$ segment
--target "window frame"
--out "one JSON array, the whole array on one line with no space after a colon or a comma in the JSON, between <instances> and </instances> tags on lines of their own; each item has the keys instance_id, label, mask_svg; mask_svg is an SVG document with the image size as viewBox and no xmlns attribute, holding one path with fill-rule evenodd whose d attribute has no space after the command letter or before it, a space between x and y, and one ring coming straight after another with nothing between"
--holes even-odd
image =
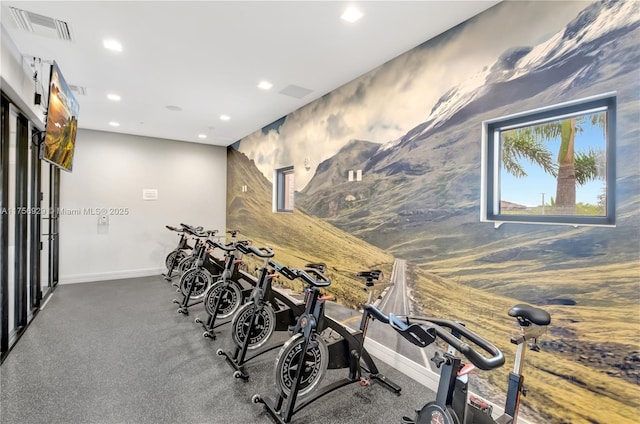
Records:
<instances>
[{"instance_id":1,"label":"window frame","mask_svg":"<svg viewBox=\"0 0 640 424\"><path fill-rule=\"evenodd\" d=\"M616 177L615 166L616 100L616 93L606 93L601 95L546 107L483 121L482 126L481 209L480 222L493 222L496 228L506 222L515 223L548 224L582 226L615 226L615 181ZM501 158L500 132L515 128L539 124L574 116L579 116L606 110L607 120L605 131L606 143L606 174L605 179L606 201L606 213L602 216L574 215L561 215L505 214L500 212L500 180Z\"/></svg>"},{"instance_id":2,"label":"window frame","mask_svg":"<svg viewBox=\"0 0 640 424\"><path fill-rule=\"evenodd\" d=\"M289 166L281 168L275 170L274 189L274 200L275 212L293 213L294 205L295 195L291 195L291 207L287 208L287 191L288 186L286 183L288 175L294 176L294 166ZM293 184L292 180L291 184Z\"/></svg>"}]
</instances>

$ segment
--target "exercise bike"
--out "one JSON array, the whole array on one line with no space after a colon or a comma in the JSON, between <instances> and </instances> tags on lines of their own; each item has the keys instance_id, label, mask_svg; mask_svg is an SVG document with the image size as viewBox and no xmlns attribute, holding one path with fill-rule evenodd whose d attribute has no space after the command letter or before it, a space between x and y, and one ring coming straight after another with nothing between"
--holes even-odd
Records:
<instances>
[{"instance_id":1,"label":"exercise bike","mask_svg":"<svg viewBox=\"0 0 640 424\"><path fill-rule=\"evenodd\" d=\"M177 247L168 254L165 260L165 265L167 268L167 272L162 274L165 280L170 281L173 277L173 273L177 268L178 264L190 254L186 253L194 248L188 244L190 236L190 232L199 232L204 229L201 227L194 227L181 223L179 228L167 225L165 227L171 231L177 232L180 236L180 237Z\"/></svg>"},{"instance_id":2,"label":"exercise bike","mask_svg":"<svg viewBox=\"0 0 640 424\"><path fill-rule=\"evenodd\" d=\"M206 249L206 240L212 239L218 231L216 230L203 230L199 227L195 229L191 228L185 229L195 241L191 254L187 256L178 263L177 270L181 276L190 269L198 265L198 261L202 258L202 249ZM179 288L179 284L173 283L175 287ZM199 265L205 264L204 262Z\"/></svg>"},{"instance_id":3,"label":"exercise bike","mask_svg":"<svg viewBox=\"0 0 640 424\"><path fill-rule=\"evenodd\" d=\"M224 246L216 242L216 247L225 251L225 269L217 282L210 286L205 295L204 302L205 309L209 317L206 322L197 317L194 322L201 325L204 330L203 337L208 338L215 339L216 337L214 329L231 321L227 319L233 316L248 297L249 297L253 287L250 283L248 288L242 285L239 281L252 281L247 279L241 278L238 272L238 267L242 263L242 259L238 256L251 253L246 246L250 245L248 240L240 241L235 240L237 231L230 231L231 235L232 241ZM218 319L225 320L224 322L215 324Z\"/></svg>"},{"instance_id":4,"label":"exercise bike","mask_svg":"<svg viewBox=\"0 0 640 424\"><path fill-rule=\"evenodd\" d=\"M381 374L364 346L370 315L365 309L363 313L359 331L352 331L324 314L326 296L321 296L319 289L330 286L330 281L316 268L307 268L303 270L282 268L278 270L289 279L301 278L307 286L305 293L305 310L298 319L293 331L293 335L282 347L276 359L275 370L275 381L278 392L277 397L261 397L258 393L251 398L254 403L262 403L269 414L279 423L289 423L295 414L316 400L342 387L355 383L365 386L371 385L371 381L377 381L396 394L400 394L401 388ZM341 369L349 368L348 376L323 387L318 387L327 369ZM357 275L367 279L367 287L373 286L373 279L378 279L381 271L365 271ZM328 343L321 332L328 328L339 334L340 338L331 338ZM296 404L299 398L301 402Z\"/></svg>"},{"instance_id":5,"label":"exercise bike","mask_svg":"<svg viewBox=\"0 0 640 424\"><path fill-rule=\"evenodd\" d=\"M219 245L210 239L218 232L215 230L205 231L206 239L199 239L194 250L195 257L194 266L184 272L180 278L179 289L183 296L182 300L173 299L173 302L179 305L177 312L185 315L189 315L189 307L202 303L206 291L217 277L224 271L224 267L219 260L213 257L210 253L212 249L219 247Z\"/></svg>"},{"instance_id":6,"label":"exercise bike","mask_svg":"<svg viewBox=\"0 0 640 424\"><path fill-rule=\"evenodd\" d=\"M435 401L429 402L417 412L414 419L403 417L400 424L517 424L520 396L524 394L522 369L527 343L532 341L532 350L537 351L537 338L544 334L551 319L547 311L525 304L518 304L508 311L509 316L516 318L520 329L520 335L510 341L517 346L514 369L509 376L504 414L494 420L492 416L492 406L481 398L468 394L468 376L476 367L483 370L490 370L502 366L505 361L502 352L492 344L458 322L430 317L398 317L391 314L387 317L372 305L365 306L376 318L391 325L395 330L404 335L410 333L409 329L417 330L407 340L421 347L432 343L436 336L449 343L449 351L441 355L437 352L431 360L441 371L440 378ZM464 338L491 355L487 358L461 339ZM463 366L461 360L456 351L465 356L472 363ZM424 337L426 331L430 336Z\"/></svg>"},{"instance_id":7,"label":"exercise bike","mask_svg":"<svg viewBox=\"0 0 640 424\"><path fill-rule=\"evenodd\" d=\"M247 254L252 254L264 260L258 280L247 302L237 311L232 320L231 333L235 349L231 351L217 350L217 354L225 357L226 361L234 370L234 377L248 381L249 375L244 367L247 362L272 350L279 348L282 344L264 347L275 331L286 331L295 323L296 317L302 313L304 304L272 288L272 280L278 276L268 269L280 270L284 268L270 259L274 256L272 249L265 247L259 248L245 245L239 248ZM252 356L247 356L249 351L256 351Z\"/></svg>"}]
</instances>

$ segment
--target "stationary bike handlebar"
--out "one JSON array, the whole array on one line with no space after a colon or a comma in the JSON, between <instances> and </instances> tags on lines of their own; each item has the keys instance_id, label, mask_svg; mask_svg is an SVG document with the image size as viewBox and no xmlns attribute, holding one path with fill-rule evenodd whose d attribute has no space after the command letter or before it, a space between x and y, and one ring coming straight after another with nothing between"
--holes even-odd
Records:
<instances>
[{"instance_id":1,"label":"stationary bike handlebar","mask_svg":"<svg viewBox=\"0 0 640 424\"><path fill-rule=\"evenodd\" d=\"M464 326L454 321L430 317L400 317L390 313L388 317L373 305L367 304L364 308L372 317L384 323L388 324L405 338L417 346L424 347L432 343L438 336L456 349L478 368L484 370L490 370L502 366L506 360L500 350L488 341ZM483 350L492 356L486 357L446 329L449 328L472 342ZM409 320L422 321L426 323L413 323Z\"/></svg>"},{"instance_id":2,"label":"stationary bike handlebar","mask_svg":"<svg viewBox=\"0 0 640 424\"><path fill-rule=\"evenodd\" d=\"M188 227L184 227L183 230L185 232L195 237L203 237L204 235L192 228Z\"/></svg>"},{"instance_id":3,"label":"stationary bike handlebar","mask_svg":"<svg viewBox=\"0 0 640 424\"><path fill-rule=\"evenodd\" d=\"M328 287L331 283L329 279L317 269L312 267L304 269L296 269L292 271L307 284L314 287ZM313 273L313 277L309 275Z\"/></svg>"},{"instance_id":4,"label":"stationary bike handlebar","mask_svg":"<svg viewBox=\"0 0 640 424\"><path fill-rule=\"evenodd\" d=\"M315 287L327 287L331 284L330 280L315 267L309 266L304 269L291 269L274 262L273 260L268 263L277 271L289 279L292 280L299 278L303 280L307 285ZM309 275L313 273L313 276Z\"/></svg>"},{"instance_id":5,"label":"stationary bike handlebar","mask_svg":"<svg viewBox=\"0 0 640 424\"><path fill-rule=\"evenodd\" d=\"M315 287L328 287L331 285L331 281L323 274L318 270L314 268L309 267L304 269L293 269L285 268L278 270L281 273L286 277L292 280L299 278L303 281L310 286ZM311 275L308 274L313 274L313 278Z\"/></svg>"},{"instance_id":6,"label":"stationary bike handlebar","mask_svg":"<svg viewBox=\"0 0 640 424\"><path fill-rule=\"evenodd\" d=\"M407 322L411 319L420 321L424 321L433 326L437 335L463 355L478 368L482 370L489 370L497 368L501 366L506 362L503 353L490 342L466 327L455 321L430 317L406 317ZM469 344L465 342L451 332L443 328L448 328L457 334L467 339L487 353L491 354L490 358L485 356Z\"/></svg>"},{"instance_id":7,"label":"stationary bike handlebar","mask_svg":"<svg viewBox=\"0 0 640 424\"><path fill-rule=\"evenodd\" d=\"M189 231L197 233L203 231L204 227L200 226L195 227L187 224L181 223L180 222L180 226L185 230L189 230Z\"/></svg>"},{"instance_id":8,"label":"stationary bike handlebar","mask_svg":"<svg viewBox=\"0 0 640 424\"><path fill-rule=\"evenodd\" d=\"M382 275L382 271L380 270L371 270L367 271L364 271L358 272L357 276L360 277L366 278L368 280L378 280L380 279Z\"/></svg>"},{"instance_id":9,"label":"stationary bike handlebar","mask_svg":"<svg viewBox=\"0 0 640 424\"><path fill-rule=\"evenodd\" d=\"M326 263L322 263L320 262L318 263L307 263L304 267L304 269L312 268L320 272L320 273L324 273L326 270Z\"/></svg>"},{"instance_id":10,"label":"stationary bike handlebar","mask_svg":"<svg viewBox=\"0 0 640 424\"><path fill-rule=\"evenodd\" d=\"M195 236L201 238L206 238L214 236L219 231L215 230L205 230L193 233L191 233Z\"/></svg>"},{"instance_id":11,"label":"stationary bike handlebar","mask_svg":"<svg viewBox=\"0 0 640 424\"><path fill-rule=\"evenodd\" d=\"M272 249L268 247L260 247L260 248L243 243L238 243L236 247L241 253L246 254L251 254L261 258L270 258L274 256L274 253Z\"/></svg>"},{"instance_id":12,"label":"stationary bike handlebar","mask_svg":"<svg viewBox=\"0 0 640 424\"><path fill-rule=\"evenodd\" d=\"M193 227L189 225L183 223L179 224L183 227L183 231L184 231L196 237L204 238L205 237L209 237L214 235L219 231L215 230L208 230L204 231L202 226L197 227Z\"/></svg>"},{"instance_id":13,"label":"stationary bike handlebar","mask_svg":"<svg viewBox=\"0 0 640 424\"><path fill-rule=\"evenodd\" d=\"M402 336L413 344L420 347L426 347L435 341L436 337L436 333L435 326L431 325L423 325L415 323L410 323L407 318L403 319L391 313L387 316L380 310L370 303L364 306L365 313L368 313L371 317L389 325Z\"/></svg>"},{"instance_id":14,"label":"stationary bike handlebar","mask_svg":"<svg viewBox=\"0 0 640 424\"><path fill-rule=\"evenodd\" d=\"M222 244L224 243L217 242L210 240L206 240L207 245L208 245L213 248L217 248L227 252L231 252L235 250L235 246L234 243Z\"/></svg>"}]
</instances>

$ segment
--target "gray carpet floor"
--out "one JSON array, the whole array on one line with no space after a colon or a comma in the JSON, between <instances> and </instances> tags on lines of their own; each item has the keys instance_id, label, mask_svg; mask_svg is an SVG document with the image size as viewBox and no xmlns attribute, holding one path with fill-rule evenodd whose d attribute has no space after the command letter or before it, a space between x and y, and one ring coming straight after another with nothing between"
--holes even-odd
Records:
<instances>
[{"instance_id":1,"label":"gray carpet floor","mask_svg":"<svg viewBox=\"0 0 640 424\"><path fill-rule=\"evenodd\" d=\"M0 368L0 422L4 424L55 423L274 423L262 406L251 403L253 394L276 395L273 377L276 349L248 363L246 368L251 376L247 383L233 378L233 371L216 352L217 348L230 349L232 344L228 326L223 326L216 341L203 338L201 328L192 322L196 316L207 317L202 305L192 306L189 317L176 313L177 305L170 302L178 294L160 276L132 279L59 286L46 306L37 316ZM402 395L396 396L377 383L367 387L352 384L329 394L296 414L291 422L302 424L399 423L402 415L413 415L412 411L434 397L433 393L406 376L378 361L381 372L402 387ZM327 372L323 384L344 376L347 370ZM277 333L282 341L288 337L286 333Z\"/></svg>"}]
</instances>

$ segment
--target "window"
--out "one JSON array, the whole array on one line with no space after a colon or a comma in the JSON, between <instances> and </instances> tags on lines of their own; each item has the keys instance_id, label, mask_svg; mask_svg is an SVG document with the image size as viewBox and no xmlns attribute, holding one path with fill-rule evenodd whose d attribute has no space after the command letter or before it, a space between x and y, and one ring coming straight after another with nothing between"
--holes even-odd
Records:
<instances>
[{"instance_id":1,"label":"window","mask_svg":"<svg viewBox=\"0 0 640 424\"><path fill-rule=\"evenodd\" d=\"M360 169L356 170L349 170L348 173L348 180L349 182L358 181L362 181L362 170Z\"/></svg>"},{"instance_id":2,"label":"window","mask_svg":"<svg viewBox=\"0 0 640 424\"><path fill-rule=\"evenodd\" d=\"M276 170L276 174L275 183L276 211L281 212L292 212L294 207L294 194L295 190L294 185L294 167L287 167Z\"/></svg>"},{"instance_id":3,"label":"window","mask_svg":"<svg viewBox=\"0 0 640 424\"><path fill-rule=\"evenodd\" d=\"M483 122L481 221L493 221L497 227L505 222L515 222L615 226L615 95L605 95L495 119Z\"/></svg>"}]
</instances>

